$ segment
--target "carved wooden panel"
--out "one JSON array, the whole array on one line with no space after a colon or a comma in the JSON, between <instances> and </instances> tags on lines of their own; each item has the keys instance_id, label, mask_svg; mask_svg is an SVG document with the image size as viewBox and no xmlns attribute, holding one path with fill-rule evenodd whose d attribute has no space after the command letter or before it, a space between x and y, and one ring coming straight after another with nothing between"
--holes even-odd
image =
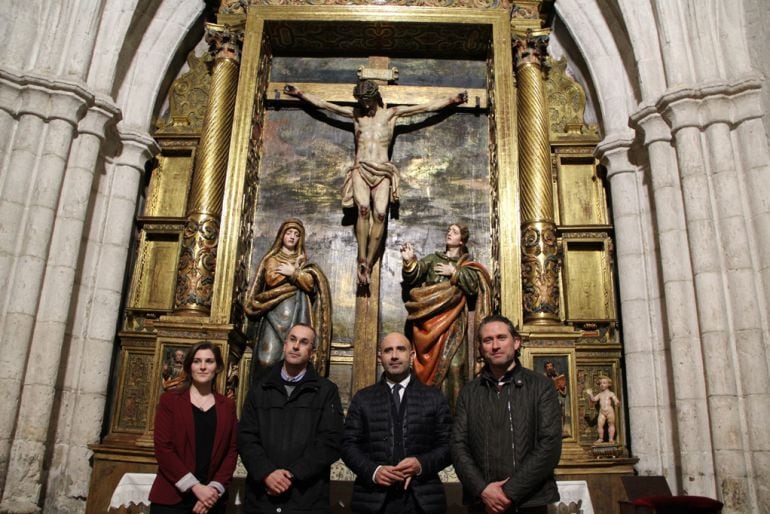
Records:
<instances>
[{"instance_id":1,"label":"carved wooden panel","mask_svg":"<svg viewBox=\"0 0 770 514\"><path fill-rule=\"evenodd\" d=\"M193 165L193 156L190 152L182 155L160 155L157 159L158 164L152 173L144 216L165 217L184 217L186 213L187 196Z\"/></svg>"},{"instance_id":2,"label":"carved wooden panel","mask_svg":"<svg viewBox=\"0 0 770 514\"><path fill-rule=\"evenodd\" d=\"M609 377L612 381L611 390L623 401L619 364L617 359L586 359L579 362L577 373L576 395L578 418L578 431L580 444L586 446L591 445L597 438L597 421L598 413L597 404L590 402L586 393L590 389L595 395L598 391L598 377ZM616 441L621 444L625 444L624 414L622 405L617 405L616 410L616 426L617 430Z\"/></svg>"},{"instance_id":3,"label":"carved wooden panel","mask_svg":"<svg viewBox=\"0 0 770 514\"><path fill-rule=\"evenodd\" d=\"M608 218L604 185L597 173L595 161L592 156L574 157L559 155L557 159L557 184L559 193L558 202L560 217L559 224L568 226L585 225L608 225Z\"/></svg>"},{"instance_id":4,"label":"carved wooden panel","mask_svg":"<svg viewBox=\"0 0 770 514\"><path fill-rule=\"evenodd\" d=\"M154 353L152 348L134 348L125 344L121 351L121 371L118 384L116 406L112 432L120 432L141 433L145 430L147 418L149 395L148 381L150 377L153 365Z\"/></svg>"},{"instance_id":5,"label":"carved wooden panel","mask_svg":"<svg viewBox=\"0 0 770 514\"><path fill-rule=\"evenodd\" d=\"M135 267L133 288L129 300L128 308L134 310L148 310L169 311L173 309L177 265L180 245L178 234L144 232L140 240L139 254Z\"/></svg>"},{"instance_id":6,"label":"carved wooden panel","mask_svg":"<svg viewBox=\"0 0 770 514\"><path fill-rule=\"evenodd\" d=\"M564 264L563 269L563 286L565 317L568 322L615 320L614 291L611 266L610 238L580 238L571 234L569 238L565 236L563 243Z\"/></svg>"}]
</instances>

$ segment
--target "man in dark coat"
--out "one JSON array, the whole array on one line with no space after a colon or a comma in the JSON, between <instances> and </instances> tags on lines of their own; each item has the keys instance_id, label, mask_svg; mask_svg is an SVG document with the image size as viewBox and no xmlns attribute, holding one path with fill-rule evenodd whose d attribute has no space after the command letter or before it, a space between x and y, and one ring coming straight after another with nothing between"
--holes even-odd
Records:
<instances>
[{"instance_id":1,"label":"man in dark coat","mask_svg":"<svg viewBox=\"0 0 770 514\"><path fill-rule=\"evenodd\" d=\"M522 366L517 358L522 339L509 320L501 315L486 317L479 325L480 348L485 364L481 374L463 388L458 399L451 446L453 464L464 489L464 496L471 512L502 513L546 513L548 504L559 501L559 495L554 476L554 470L560 458L562 429L560 408L556 390L551 380Z\"/></svg>"},{"instance_id":2,"label":"man in dark coat","mask_svg":"<svg viewBox=\"0 0 770 514\"><path fill-rule=\"evenodd\" d=\"M261 513L328 513L330 508L329 494L330 466L339 458L343 426L343 414L337 386L319 375L308 363L315 347L315 333L311 326L298 324L290 330L283 348L284 360L278 363L258 382L252 385L245 401L239 426L238 449L247 472L244 512L248 514Z\"/></svg>"},{"instance_id":3,"label":"man in dark coat","mask_svg":"<svg viewBox=\"0 0 770 514\"><path fill-rule=\"evenodd\" d=\"M410 342L403 334L391 333L384 337L378 349L378 358L385 371L379 382L358 392L351 402L346 420L343 444L343 460L356 475L353 491L352 510L357 513L370 514L410 513L443 514L446 510L446 498L438 472L450 464L449 440L451 429L451 417L447 401L439 390L422 384L411 372L411 363L415 354Z\"/></svg>"}]
</instances>

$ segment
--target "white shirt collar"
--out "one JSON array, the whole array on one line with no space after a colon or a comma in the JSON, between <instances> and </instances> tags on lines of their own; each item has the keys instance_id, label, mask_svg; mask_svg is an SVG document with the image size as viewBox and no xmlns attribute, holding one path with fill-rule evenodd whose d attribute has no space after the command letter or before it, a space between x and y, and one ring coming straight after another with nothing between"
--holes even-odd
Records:
<instances>
[{"instance_id":1,"label":"white shirt collar","mask_svg":"<svg viewBox=\"0 0 770 514\"><path fill-rule=\"evenodd\" d=\"M411 374L408 374L405 379L399 382L398 383L402 386L402 390L406 388L409 383L411 379ZM392 392L393 387L396 383L392 381L386 377L386 382L391 390Z\"/></svg>"},{"instance_id":2,"label":"white shirt collar","mask_svg":"<svg viewBox=\"0 0 770 514\"><path fill-rule=\"evenodd\" d=\"M283 380L287 382L291 382L292 383L301 381L304 377L307 371L307 367L303 370L297 375L293 377L289 376L286 370L285 366L282 366L280 375Z\"/></svg>"}]
</instances>

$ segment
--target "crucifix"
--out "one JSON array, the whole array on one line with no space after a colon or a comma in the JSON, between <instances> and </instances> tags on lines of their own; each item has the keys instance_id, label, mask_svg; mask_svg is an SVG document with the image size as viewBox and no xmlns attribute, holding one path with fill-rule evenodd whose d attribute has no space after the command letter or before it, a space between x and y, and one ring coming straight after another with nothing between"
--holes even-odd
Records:
<instances>
[{"instance_id":1,"label":"crucifix","mask_svg":"<svg viewBox=\"0 0 770 514\"><path fill-rule=\"evenodd\" d=\"M393 142L395 126L399 118L437 111L467 102L468 92L448 88L395 86L386 84L395 80L398 70L388 70L389 59L385 57L370 57L369 63L372 68L359 68L359 83L346 89L319 84L271 84L270 88L283 93L282 99L298 99L319 108L353 120L355 143L355 155L352 165L348 168L342 195L342 207L356 207L355 234L358 248L356 266L358 289L356 304L354 363L355 368L354 391L370 383L374 375L379 309L379 261L386 236L386 218L389 207L398 202L399 170L390 159L389 151ZM486 96L484 91L476 93L476 108L481 96ZM372 372L364 372L358 367L371 368ZM383 102L383 92L389 103Z\"/></svg>"},{"instance_id":2,"label":"crucifix","mask_svg":"<svg viewBox=\"0 0 770 514\"><path fill-rule=\"evenodd\" d=\"M284 93L296 97L317 107L353 120L356 146L354 162L348 170L343 190L342 207L356 207L357 213L355 232L358 246L357 263L357 276L359 287L365 287L369 285L372 266L379 255L385 231L385 219L390 203L398 203L399 171L388 155L398 118L429 112L438 111L447 107L467 102L467 91L422 104L388 106L384 103L377 83L370 79L361 79L354 88L353 94L357 102L356 106L342 105L324 100L310 93L306 93L292 85L285 85Z\"/></svg>"}]
</instances>

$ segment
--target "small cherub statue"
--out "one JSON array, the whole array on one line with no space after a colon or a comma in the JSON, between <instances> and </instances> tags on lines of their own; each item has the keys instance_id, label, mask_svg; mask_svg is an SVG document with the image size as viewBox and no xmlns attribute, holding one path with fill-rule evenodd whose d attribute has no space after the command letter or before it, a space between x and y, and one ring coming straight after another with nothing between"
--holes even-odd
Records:
<instances>
[{"instance_id":1,"label":"small cherub statue","mask_svg":"<svg viewBox=\"0 0 770 514\"><path fill-rule=\"evenodd\" d=\"M608 438L608 442L614 442L616 430L615 423L616 416L615 407L621 403L616 395L610 388L612 385L612 379L606 376L600 375L597 380L600 391L595 396L590 389L586 389L585 393L587 394L591 402L598 402L599 410L597 425L598 439L594 442L599 443L604 442L605 424L607 425Z\"/></svg>"}]
</instances>

